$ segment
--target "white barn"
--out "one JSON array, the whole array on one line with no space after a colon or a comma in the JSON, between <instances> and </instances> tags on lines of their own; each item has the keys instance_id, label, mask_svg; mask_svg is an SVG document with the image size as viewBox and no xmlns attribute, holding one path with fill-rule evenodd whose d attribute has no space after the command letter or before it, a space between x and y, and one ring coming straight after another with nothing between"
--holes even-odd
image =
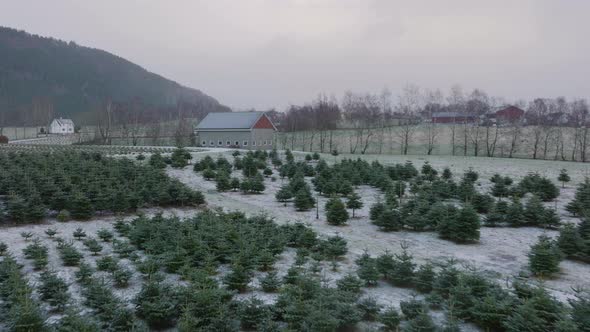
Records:
<instances>
[{"instance_id":1,"label":"white barn","mask_svg":"<svg viewBox=\"0 0 590 332\"><path fill-rule=\"evenodd\" d=\"M57 119L54 119L51 123L49 127L49 133L52 134L73 134L74 132L74 124L72 120L70 119L66 119L61 118Z\"/></svg>"}]
</instances>

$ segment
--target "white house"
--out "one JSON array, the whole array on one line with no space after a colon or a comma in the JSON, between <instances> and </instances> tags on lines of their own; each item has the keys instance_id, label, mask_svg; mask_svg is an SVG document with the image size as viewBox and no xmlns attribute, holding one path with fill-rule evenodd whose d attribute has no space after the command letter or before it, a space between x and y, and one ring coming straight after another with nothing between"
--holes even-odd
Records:
<instances>
[{"instance_id":1,"label":"white house","mask_svg":"<svg viewBox=\"0 0 590 332\"><path fill-rule=\"evenodd\" d=\"M57 119L54 119L51 123L49 127L49 133L52 134L73 134L74 132L74 124L72 120L70 119L66 119L61 118Z\"/></svg>"}]
</instances>

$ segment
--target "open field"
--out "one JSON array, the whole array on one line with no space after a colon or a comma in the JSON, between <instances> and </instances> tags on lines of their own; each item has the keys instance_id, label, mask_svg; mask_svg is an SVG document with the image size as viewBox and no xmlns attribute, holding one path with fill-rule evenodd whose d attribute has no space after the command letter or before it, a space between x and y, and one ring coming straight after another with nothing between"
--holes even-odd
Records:
<instances>
[{"instance_id":1,"label":"open field","mask_svg":"<svg viewBox=\"0 0 590 332\"><path fill-rule=\"evenodd\" d=\"M324 152L329 153L331 139L332 149L336 149L341 153L349 153L354 150L357 155L361 153L367 140L366 154L379 154L398 155L402 154L401 145L404 128L399 126L363 130L362 141L357 142L357 131L350 129L340 129L324 132ZM464 156L465 138L467 138L467 156L474 156L474 150L475 130L471 125L465 129L462 124L453 125L449 124L437 124L432 128L425 124L412 127L408 146L408 155L427 155L430 128L435 133L433 141L431 154L442 156L453 155L453 129L455 133L455 143L454 156ZM580 160L579 144L575 142L575 129L567 127L549 127L539 134L537 159L561 160L563 151L563 157L567 160L571 160L572 150L576 146L576 160ZM275 143L277 148L304 151L320 151L320 132L302 132L283 132L279 133ZM518 127L519 133L516 137L513 158L532 158L535 132L537 128L533 126ZM514 127L491 127L489 143L492 144L496 129L498 130L497 141L494 148L493 157L509 157ZM486 127L480 127L477 135L479 144L478 156L486 156ZM545 150L545 139L548 143Z\"/></svg>"},{"instance_id":2,"label":"open field","mask_svg":"<svg viewBox=\"0 0 590 332\"><path fill-rule=\"evenodd\" d=\"M554 297L563 302L574 297L573 287L590 289L590 264L567 260L560 262L560 271L554 278L542 280L530 277L527 271L527 254L540 234L556 237L559 231L530 227L513 228L505 227L482 227L480 242L471 244L458 244L439 238L436 233L403 231L384 233L369 221L369 208L384 196L381 191L365 184L354 189L361 197L364 205L345 226L331 226L326 221L324 208L327 198L319 196L319 219L316 219L316 209L300 213L289 203L286 207L275 199L275 194L287 180L279 178L277 170L273 170L275 179L264 178L266 188L262 194L248 195L233 191L219 192L214 181L207 181L190 166L183 168L166 168L166 173L192 189L200 191L204 194L208 208L243 212L248 216L263 215L272 218L279 226L302 222L324 238L338 235L346 240L348 251L337 263L336 269L327 261L321 261L321 280L330 287L336 287L336 281L357 270L356 260L366 252L376 257L386 252L399 253L401 244L406 244L418 265L431 262L440 267L453 258L462 269L479 272L486 277L502 285L520 275L534 283L542 283ZM589 173L588 165L581 163L474 157L376 155L362 155L362 159L389 165L411 161L419 169L426 161L438 170L449 167L457 181L470 168L480 173L476 186L479 192L486 192L491 188L490 177L496 173L511 176L516 182L529 173L535 172L555 181L561 169L567 169L572 179L561 191L557 199L544 205L556 208L562 222L579 222L563 209L573 199L576 187ZM77 228L81 228L92 237L103 227L114 232L116 240L127 241L125 237L114 231L116 216L95 216L86 222L73 221L62 223L50 217L40 224L6 227L0 228L0 242L6 243L18 262L24 266L22 272L32 285L40 284L40 272L34 269L32 261L24 257L21 251L32 242L19 235L24 232L29 232L49 249L48 268L68 283L73 303L82 309L82 313L93 313L85 304L83 287L75 280L76 267L63 267L54 241L44 234L50 228L58 231L58 235L68 239ZM375 287L363 287L362 298L374 297L380 305L399 307L401 301L425 298L410 288L397 287L380 280ZM119 264L132 272L128 287L113 289L114 295L130 309L135 309L132 301L141 290L143 281L134 263L128 258L121 258ZM134 157L140 152L149 157L153 152L170 153L174 148L109 147L79 146L82 151L94 151L121 157ZM235 300L244 300L255 296L270 305L279 297L276 293L265 293L260 288L260 282L264 274L256 271L248 286L248 291L235 295ZM166 216L191 217L200 212L202 208L142 208L139 212L152 217L161 211ZM287 247L277 258L274 267L280 277L284 277L297 258L297 249ZM214 160L221 156L233 162L232 149L189 149L193 164L210 155ZM84 254L82 259L94 267L101 256L114 255L112 241L104 244L100 256L92 255L80 241L74 241L75 248ZM164 273L164 280L172 285L183 286L187 284L177 273ZM346 158L356 158L360 156L343 154L336 157L323 153L320 157L332 165ZM429 312L437 325L443 325L446 319L443 309ZM231 270L227 264L221 264L214 278L220 282ZM356 326L358 330L371 330L377 328L379 324L363 322ZM49 323L60 320L63 314L53 313L49 315ZM110 273L98 271L94 277L110 280ZM463 331L480 330L471 324L460 324ZM294 152L296 161L303 161L306 153ZM140 261L149 255L147 251L137 250ZM234 171L232 175L242 179L242 172ZM46 304L42 304L43 310L52 312ZM41 151L49 151L48 147L36 147ZM129 215L123 219L132 220L135 216ZM61 151L64 147L54 147Z\"/></svg>"}]
</instances>

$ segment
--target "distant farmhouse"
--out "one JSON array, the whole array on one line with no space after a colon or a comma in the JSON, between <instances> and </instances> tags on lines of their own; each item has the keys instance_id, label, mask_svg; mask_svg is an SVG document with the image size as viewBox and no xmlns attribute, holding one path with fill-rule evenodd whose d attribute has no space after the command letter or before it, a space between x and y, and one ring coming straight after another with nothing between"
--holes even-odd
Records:
<instances>
[{"instance_id":1,"label":"distant farmhouse","mask_svg":"<svg viewBox=\"0 0 590 332\"><path fill-rule=\"evenodd\" d=\"M54 119L51 123L49 127L49 133L52 134L73 134L74 132L74 124L72 120L70 119L66 119L61 118L57 119Z\"/></svg>"},{"instance_id":2,"label":"distant farmhouse","mask_svg":"<svg viewBox=\"0 0 590 332\"><path fill-rule=\"evenodd\" d=\"M268 149L272 148L274 136L277 129L268 116L263 112L227 112L219 113L210 113L196 126L195 130L200 146L207 147L224 147L254 149Z\"/></svg>"},{"instance_id":3,"label":"distant farmhouse","mask_svg":"<svg viewBox=\"0 0 590 332\"><path fill-rule=\"evenodd\" d=\"M494 113L495 123L497 124L516 123L520 122L524 119L525 115L525 111L515 106L505 106L500 108Z\"/></svg>"}]
</instances>

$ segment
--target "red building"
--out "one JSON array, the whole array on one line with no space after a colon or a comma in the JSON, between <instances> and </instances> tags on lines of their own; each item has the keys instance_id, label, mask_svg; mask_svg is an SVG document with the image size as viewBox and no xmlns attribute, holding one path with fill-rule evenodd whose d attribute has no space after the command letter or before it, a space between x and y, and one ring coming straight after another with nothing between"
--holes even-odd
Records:
<instances>
[{"instance_id":1,"label":"red building","mask_svg":"<svg viewBox=\"0 0 590 332\"><path fill-rule=\"evenodd\" d=\"M496 120L498 123L507 122L509 123L521 121L524 117L525 111L515 106L509 106L503 108L499 110L495 113Z\"/></svg>"}]
</instances>

